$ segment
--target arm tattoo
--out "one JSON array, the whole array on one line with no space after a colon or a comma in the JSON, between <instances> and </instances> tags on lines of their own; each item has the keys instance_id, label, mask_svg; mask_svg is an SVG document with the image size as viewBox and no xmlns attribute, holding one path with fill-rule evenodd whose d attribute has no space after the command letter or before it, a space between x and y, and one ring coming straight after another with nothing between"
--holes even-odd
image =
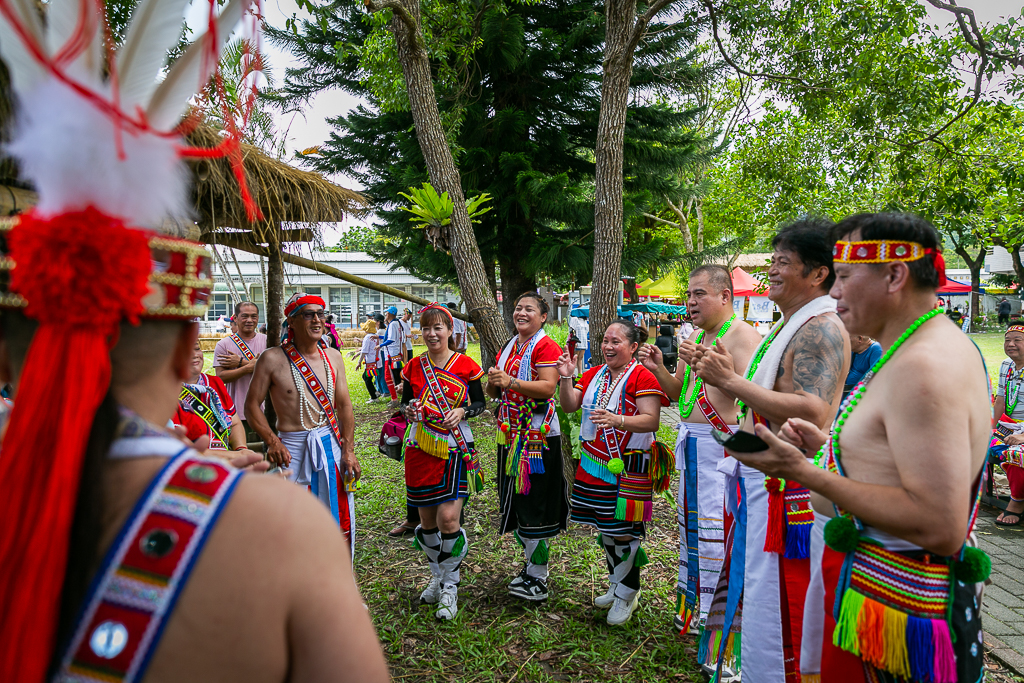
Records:
<instances>
[{"instance_id":1,"label":"arm tattoo","mask_svg":"<svg viewBox=\"0 0 1024 683\"><path fill-rule=\"evenodd\" d=\"M806 323L795 336L793 342L793 382L794 390L816 395L827 403L831 403L838 389L843 386L845 378L839 376L843 365L843 352L844 344L841 332L835 321L819 316Z\"/></svg>"}]
</instances>

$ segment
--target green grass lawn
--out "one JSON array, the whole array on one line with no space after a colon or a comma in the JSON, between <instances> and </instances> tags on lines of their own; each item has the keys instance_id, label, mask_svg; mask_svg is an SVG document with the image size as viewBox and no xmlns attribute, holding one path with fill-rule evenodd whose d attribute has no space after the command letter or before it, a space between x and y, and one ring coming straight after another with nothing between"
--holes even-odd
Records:
<instances>
[{"instance_id":1,"label":"green grass lawn","mask_svg":"<svg viewBox=\"0 0 1024 683\"><path fill-rule=\"evenodd\" d=\"M977 345L982 352L989 374L992 379L993 383L998 382L998 374L1000 365L1006 356L1003 350L1003 334L999 333L982 333L969 335L970 337Z\"/></svg>"},{"instance_id":2,"label":"green grass lawn","mask_svg":"<svg viewBox=\"0 0 1024 683\"><path fill-rule=\"evenodd\" d=\"M418 596L430 576L422 553L413 549L409 539L390 539L386 534L405 514L403 466L376 451L380 427L388 416L384 405L366 403L369 397L346 353L347 378L355 406L357 452L365 475L357 500L356 570L362 593L371 612L395 680L430 681L624 681L685 680L696 677L694 638L681 638L671 629L678 564L678 536L674 508L659 498L645 546L651 561L643 570L641 607L626 626L612 629L604 621L605 611L593 608L592 599L607 590L605 562L592 529L576 524L552 543L550 597L546 603L530 604L507 595L505 585L521 568L522 554L512 535L497 535L498 508L495 488L495 423L488 413L471 422L489 487L471 500L464 517L471 548L462 569L458 618L452 623L436 621L431 607L418 605ZM469 354L479 360L479 345L473 345Z\"/></svg>"}]
</instances>

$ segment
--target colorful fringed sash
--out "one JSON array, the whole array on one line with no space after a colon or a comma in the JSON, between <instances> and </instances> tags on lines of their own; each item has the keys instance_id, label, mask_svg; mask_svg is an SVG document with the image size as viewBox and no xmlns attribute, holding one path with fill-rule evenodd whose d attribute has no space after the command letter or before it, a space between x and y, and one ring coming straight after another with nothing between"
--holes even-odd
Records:
<instances>
[{"instance_id":1,"label":"colorful fringed sash","mask_svg":"<svg viewBox=\"0 0 1024 683\"><path fill-rule=\"evenodd\" d=\"M989 446L989 452L998 458L1001 466L1013 466L1024 468L1024 446L1009 446L1003 441L1006 437L1016 433L1005 424L1018 424L1020 421L1010 418L1004 412L993 431L993 436Z\"/></svg>"},{"instance_id":2,"label":"colorful fringed sash","mask_svg":"<svg viewBox=\"0 0 1024 683\"><path fill-rule=\"evenodd\" d=\"M445 460L448 456L449 447L447 436L449 432L455 441L457 449L462 458L467 471L467 485L470 495L482 491L484 483L477 452L467 444L460 425L454 429L445 431L443 443ZM427 382L427 388L434 402L442 412L442 416L451 412L453 408L448 398L439 383L433 365L425 351L419 359ZM457 397L461 396L463 400L468 396L468 386L457 375L441 370L449 382L458 387ZM417 435L425 434L429 430L432 437L437 428L424 420L414 423L420 431ZM418 447L426 452L431 452L424 449L422 440ZM432 455L438 455L435 451Z\"/></svg>"},{"instance_id":3,"label":"colorful fringed sash","mask_svg":"<svg viewBox=\"0 0 1024 683\"><path fill-rule=\"evenodd\" d=\"M534 399L503 389L497 415L499 430L496 436L497 444L508 447L504 474L515 479L515 492L521 494L528 494L530 490L530 474L544 474L543 452L547 447L547 439L555 413L555 404L553 398L545 401ZM528 341L519 359L516 377L519 381L531 381L533 370L532 355L537 343L547 335L541 327ZM497 365L508 374L516 362L517 339L515 336L500 352ZM532 418L534 411L542 405L546 407L541 426L537 429L532 429Z\"/></svg>"},{"instance_id":4,"label":"colorful fringed sash","mask_svg":"<svg viewBox=\"0 0 1024 683\"><path fill-rule=\"evenodd\" d=\"M622 521L641 522L648 522L652 521L653 505L653 496L668 489L675 458L672 449L655 440L649 451L630 450L626 452L624 462L635 463L637 471L631 471L628 465L618 476L618 491L616 505L615 518Z\"/></svg>"}]
</instances>

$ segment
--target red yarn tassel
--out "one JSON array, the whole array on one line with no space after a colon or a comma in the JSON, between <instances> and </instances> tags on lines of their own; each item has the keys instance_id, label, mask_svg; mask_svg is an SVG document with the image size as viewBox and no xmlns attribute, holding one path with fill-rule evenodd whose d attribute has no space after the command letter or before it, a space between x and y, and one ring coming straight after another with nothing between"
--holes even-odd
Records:
<instances>
[{"instance_id":1,"label":"red yarn tassel","mask_svg":"<svg viewBox=\"0 0 1024 683\"><path fill-rule=\"evenodd\" d=\"M768 510L768 519L764 551L780 554L784 554L786 548L785 541L786 528L784 498L785 480L769 477L765 481L765 486L769 493Z\"/></svg>"},{"instance_id":2,"label":"red yarn tassel","mask_svg":"<svg viewBox=\"0 0 1024 683\"><path fill-rule=\"evenodd\" d=\"M26 316L41 320L26 357L0 459L0 519L7 523L0 539L0 668L5 681L37 683L44 681L54 642L70 535L85 449L95 414L109 386L111 369L109 354L121 319L137 320L147 288L151 256L146 235L90 208L45 219L30 211L9 234L8 243L17 266L12 272L12 289L27 298ZM59 320L53 318L52 307L59 301L66 316Z\"/></svg>"}]
</instances>

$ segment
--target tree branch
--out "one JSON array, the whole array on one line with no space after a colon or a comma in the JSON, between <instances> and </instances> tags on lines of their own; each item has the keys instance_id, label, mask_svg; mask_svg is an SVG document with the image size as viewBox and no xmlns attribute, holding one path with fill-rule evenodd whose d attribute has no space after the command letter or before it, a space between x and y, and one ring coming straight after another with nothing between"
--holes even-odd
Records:
<instances>
[{"instance_id":1,"label":"tree branch","mask_svg":"<svg viewBox=\"0 0 1024 683\"><path fill-rule=\"evenodd\" d=\"M640 214L643 215L642 216L660 223L665 224L678 229L680 228L680 224L672 222L649 213L644 212Z\"/></svg>"},{"instance_id":2,"label":"tree branch","mask_svg":"<svg viewBox=\"0 0 1024 683\"><path fill-rule=\"evenodd\" d=\"M655 2L649 6L646 12L638 18L636 23L633 28L626 49L627 53L631 54L636 48L646 31L649 24L657 14L676 0L655 0Z\"/></svg>"},{"instance_id":3,"label":"tree branch","mask_svg":"<svg viewBox=\"0 0 1024 683\"><path fill-rule=\"evenodd\" d=\"M404 5L398 0L380 0L378 3L373 0L364 0L364 6L373 13L391 9L396 16L402 21L409 33L412 43L420 49L425 49L419 27L415 19Z\"/></svg>"}]
</instances>

